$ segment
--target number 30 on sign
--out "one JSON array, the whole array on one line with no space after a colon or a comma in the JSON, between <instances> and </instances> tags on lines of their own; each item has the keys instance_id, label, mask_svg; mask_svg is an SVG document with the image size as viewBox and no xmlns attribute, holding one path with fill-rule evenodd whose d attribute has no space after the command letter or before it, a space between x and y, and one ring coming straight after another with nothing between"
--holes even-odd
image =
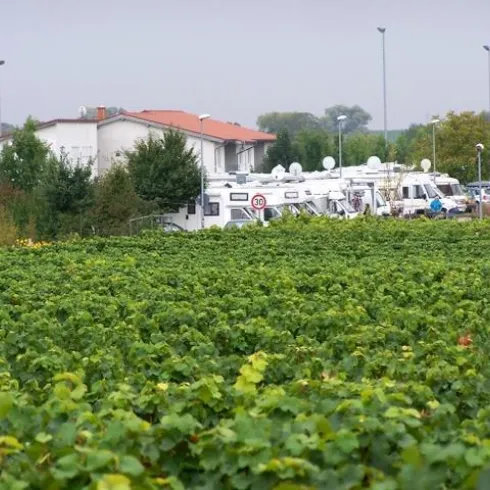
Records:
<instances>
[{"instance_id":1,"label":"number 30 on sign","mask_svg":"<svg viewBox=\"0 0 490 490\"><path fill-rule=\"evenodd\" d=\"M251 206L256 210L261 210L265 208L266 206L266 198L261 194L256 194L252 197L251 202Z\"/></svg>"}]
</instances>

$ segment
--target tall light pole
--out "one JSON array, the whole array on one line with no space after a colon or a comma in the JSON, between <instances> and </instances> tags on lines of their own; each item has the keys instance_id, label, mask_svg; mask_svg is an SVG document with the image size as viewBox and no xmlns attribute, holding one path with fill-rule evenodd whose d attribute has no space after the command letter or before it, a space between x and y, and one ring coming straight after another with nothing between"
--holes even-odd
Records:
<instances>
[{"instance_id":1,"label":"tall light pole","mask_svg":"<svg viewBox=\"0 0 490 490\"><path fill-rule=\"evenodd\" d=\"M2 130L2 123L1 106L1 95L0 97L0 137L1 137L3 133ZM5 64L5 60L0 60L0 66L1 66Z\"/></svg>"},{"instance_id":2,"label":"tall light pole","mask_svg":"<svg viewBox=\"0 0 490 490\"><path fill-rule=\"evenodd\" d=\"M434 177L434 181L435 183L436 175L436 129L436 124L437 124L441 121L435 117L431 122L432 126L432 133L433 153Z\"/></svg>"},{"instance_id":3,"label":"tall light pole","mask_svg":"<svg viewBox=\"0 0 490 490\"><path fill-rule=\"evenodd\" d=\"M343 115L339 115L337 118L338 123L339 141L339 170L340 178L342 178L342 124L344 120L346 120L347 116Z\"/></svg>"},{"instance_id":4,"label":"tall light pole","mask_svg":"<svg viewBox=\"0 0 490 490\"><path fill-rule=\"evenodd\" d=\"M487 51L488 55L488 68L489 82L488 80L489 86L489 119L490 117L490 45L484 45L483 48Z\"/></svg>"},{"instance_id":5,"label":"tall light pole","mask_svg":"<svg viewBox=\"0 0 490 490\"><path fill-rule=\"evenodd\" d=\"M201 229L204 229L205 225L205 221L204 208L205 205L204 200L204 169L203 146L203 121L211 117L209 114L202 114L199 116L200 124L200 163L201 183L200 196L201 204L200 208L201 214Z\"/></svg>"},{"instance_id":6,"label":"tall light pole","mask_svg":"<svg viewBox=\"0 0 490 490\"><path fill-rule=\"evenodd\" d=\"M378 27L377 30L381 33L382 37L382 48L383 70L383 91L384 113L384 130L385 144L388 145L388 140L387 117L387 100L386 77L386 57L385 40L385 36L386 28L382 27Z\"/></svg>"},{"instance_id":7,"label":"tall light pole","mask_svg":"<svg viewBox=\"0 0 490 490\"><path fill-rule=\"evenodd\" d=\"M482 153L484 149L484 145L480 143L479 142L476 146L478 162L478 168L479 200L479 219L481 220L483 217L483 210L482 205L483 207L482 198L482 184L481 163L481 153Z\"/></svg>"}]
</instances>

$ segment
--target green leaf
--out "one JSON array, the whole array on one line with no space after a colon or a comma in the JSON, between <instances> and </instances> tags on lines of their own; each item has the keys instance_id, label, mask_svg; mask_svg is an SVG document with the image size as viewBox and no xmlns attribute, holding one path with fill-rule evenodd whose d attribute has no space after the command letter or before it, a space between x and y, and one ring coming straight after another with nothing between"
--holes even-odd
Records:
<instances>
[{"instance_id":1,"label":"green leaf","mask_svg":"<svg viewBox=\"0 0 490 490\"><path fill-rule=\"evenodd\" d=\"M170 477L166 478L156 478L153 480L156 485L163 487L167 487L171 489L172 490L185 490L185 488L183 484L175 477Z\"/></svg>"},{"instance_id":2,"label":"green leaf","mask_svg":"<svg viewBox=\"0 0 490 490\"><path fill-rule=\"evenodd\" d=\"M473 447L469 449L465 453L464 457L467 464L471 467L479 467L483 465L485 461L482 455L482 449L477 447Z\"/></svg>"},{"instance_id":3,"label":"green leaf","mask_svg":"<svg viewBox=\"0 0 490 490\"><path fill-rule=\"evenodd\" d=\"M125 476L120 474L108 474L103 477L97 484L97 490L131 490L131 483L129 479Z\"/></svg>"},{"instance_id":4,"label":"green leaf","mask_svg":"<svg viewBox=\"0 0 490 490\"><path fill-rule=\"evenodd\" d=\"M55 437L57 445L64 447L69 446L73 446L76 440L77 434L77 428L75 424L71 422L67 422L62 424L60 428Z\"/></svg>"},{"instance_id":5,"label":"green leaf","mask_svg":"<svg viewBox=\"0 0 490 490\"><path fill-rule=\"evenodd\" d=\"M404 449L401 456L404 462L411 465L415 467L421 467L423 464L423 459L421 454L417 446L411 446Z\"/></svg>"},{"instance_id":6,"label":"green leaf","mask_svg":"<svg viewBox=\"0 0 490 490\"><path fill-rule=\"evenodd\" d=\"M346 454L350 454L355 450L359 448L359 442L357 438L354 434L343 432L345 433L339 433L335 441L340 450Z\"/></svg>"},{"instance_id":7,"label":"green leaf","mask_svg":"<svg viewBox=\"0 0 490 490\"><path fill-rule=\"evenodd\" d=\"M59 459L56 463L56 467L52 469L53 476L58 480L64 480L73 478L79 473L79 469L78 465L79 461L79 456L77 453L73 453Z\"/></svg>"},{"instance_id":8,"label":"green leaf","mask_svg":"<svg viewBox=\"0 0 490 490\"><path fill-rule=\"evenodd\" d=\"M141 475L144 471L144 467L136 457L132 456L124 456L120 458L119 467L119 471L123 473L131 475L136 477Z\"/></svg>"},{"instance_id":9,"label":"green leaf","mask_svg":"<svg viewBox=\"0 0 490 490\"><path fill-rule=\"evenodd\" d=\"M184 434L189 434L194 433L197 429L201 427L201 424L189 414L186 414L181 416L173 412L172 414L162 417L161 422L163 428L167 429L175 429Z\"/></svg>"},{"instance_id":10,"label":"green leaf","mask_svg":"<svg viewBox=\"0 0 490 490\"><path fill-rule=\"evenodd\" d=\"M35 440L40 443L44 444L52 440L53 439L52 435L43 432L36 434Z\"/></svg>"},{"instance_id":11,"label":"green leaf","mask_svg":"<svg viewBox=\"0 0 490 490\"><path fill-rule=\"evenodd\" d=\"M114 460L114 455L111 451L107 450L95 450L88 453L86 459L86 463L85 468L86 466L87 471L92 472L99 469L106 467L110 462Z\"/></svg>"},{"instance_id":12,"label":"green leaf","mask_svg":"<svg viewBox=\"0 0 490 490\"><path fill-rule=\"evenodd\" d=\"M14 399L12 395L10 393L6 392L0 392L0 419L2 419L6 417L10 411L14 403Z\"/></svg>"}]
</instances>

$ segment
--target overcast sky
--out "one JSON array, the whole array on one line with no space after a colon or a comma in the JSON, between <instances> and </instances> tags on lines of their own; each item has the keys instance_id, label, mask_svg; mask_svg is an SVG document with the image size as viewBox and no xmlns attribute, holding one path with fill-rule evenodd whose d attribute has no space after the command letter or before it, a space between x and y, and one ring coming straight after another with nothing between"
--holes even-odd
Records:
<instances>
[{"instance_id":1,"label":"overcast sky","mask_svg":"<svg viewBox=\"0 0 490 490\"><path fill-rule=\"evenodd\" d=\"M79 105L121 106L129 110L152 109L180 109L197 113L210 113L216 119L236 121L253 127L259 114L271 111L307 111L320 115L326 107L337 104L360 105L373 115L372 129L383 128L381 36L375 28L386 25L388 106L388 127L392 129L407 127L411 122L426 122L432 114L443 114L450 110L484 110L489 104L488 57L482 46L490 43L490 0L140 0L4 0L1 11L0 58L7 61L0 69L0 87L3 121L19 124L30 114L42 120L60 117L77 117Z\"/></svg>"}]
</instances>

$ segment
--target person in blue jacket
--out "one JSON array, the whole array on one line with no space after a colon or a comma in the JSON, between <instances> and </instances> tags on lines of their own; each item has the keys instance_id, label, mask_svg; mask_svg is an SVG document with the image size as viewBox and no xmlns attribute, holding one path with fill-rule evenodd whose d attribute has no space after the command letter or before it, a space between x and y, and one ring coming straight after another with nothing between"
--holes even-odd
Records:
<instances>
[{"instance_id":1,"label":"person in blue jacket","mask_svg":"<svg viewBox=\"0 0 490 490\"><path fill-rule=\"evenodd\" d=\"M432 201L430 205L431 213L434 216L440 213L442 209L442 204L439 197L437 195Z\"/></svg>"}]
</instances>

